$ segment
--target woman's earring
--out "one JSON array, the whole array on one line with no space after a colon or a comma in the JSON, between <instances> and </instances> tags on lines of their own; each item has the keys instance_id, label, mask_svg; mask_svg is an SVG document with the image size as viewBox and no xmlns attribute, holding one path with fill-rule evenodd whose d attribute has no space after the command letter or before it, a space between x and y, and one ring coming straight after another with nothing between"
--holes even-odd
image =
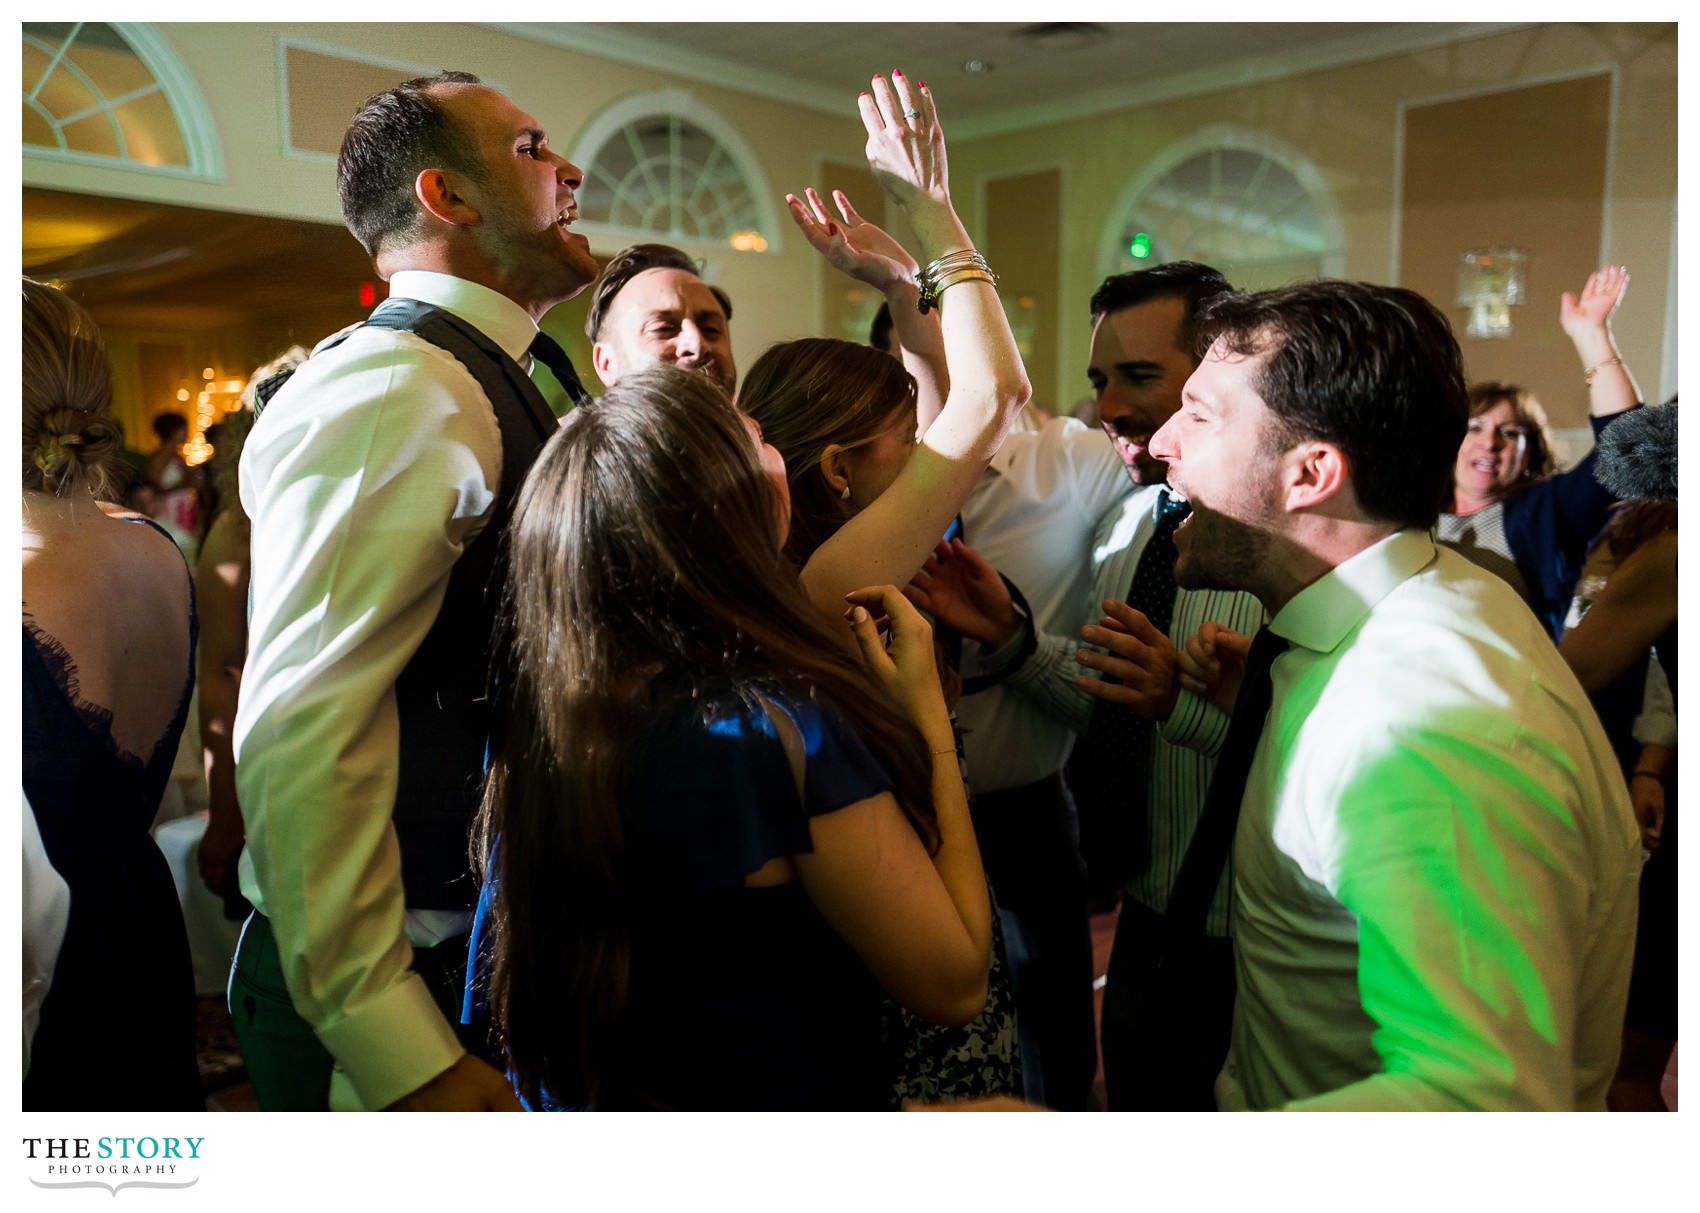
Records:
<instances>
[{"instance_id":1,"label":"woman's earring","mask_svg":"<svg viewBox=\"0 0 1700 1213\"><path fill-rule=\"evenodd\" d=\"M851 499L851 489L847 482L841 493L841 500L848 501Z\"/></svg>"}]
</instances>

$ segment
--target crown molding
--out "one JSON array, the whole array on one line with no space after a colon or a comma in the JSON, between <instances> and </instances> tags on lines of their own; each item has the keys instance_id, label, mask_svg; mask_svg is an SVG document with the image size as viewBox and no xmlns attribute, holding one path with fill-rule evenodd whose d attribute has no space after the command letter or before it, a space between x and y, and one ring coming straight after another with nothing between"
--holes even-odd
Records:
<instances>
[{"instance_id":1,"label":"crown molding","mask_svg":"<svg viewBox=\"0 0 1700 1213\"><path fill-rule=\"evenodd\" d=\"M660 44L600 25L521 22L478 22L480 26L561 48L793 105L798 105L840 118L848 111L843 89L800 82L782 74Z\"/></svg>"},{"instance_id":2,"label":"crown molding","mask_svg":"<svg viewBox=\"0 0 1700 1213\"><path fill-rule=\"evenodd\" d=\"M1167 101L1435 48L1535 26L1537 22L1406 24L1344 37L1325 44L1274 54L1253 56L1164 77L1141 84L1117 84L1051 102L1013 107L991 115L951 119L949 133L954 139L973 139L1012 133ZM801 82L778 73L649 42L642 37L600 25L523 22L479 22L481 26L545 44L838 116L845 114L844 90Z\"/></svg>"},{"instance_id":3,"label":"crown molding","mask_svg":"<svg viewBox=\"0 0 1700 1213\"><path fill-rule=\"evenodd\" d=\"M1348 36L1329 43L1276 54L1260 55L1163 77L1144 84L1124 84L1097 89L1071 97L985 116L954 120L949 133L956 138L979 138L1007 134L1189 97L1450 45L1535 26L1533 22L1498 23L1434 23L1419 30L1403 27Z\"/></svg>"}]
</instances>

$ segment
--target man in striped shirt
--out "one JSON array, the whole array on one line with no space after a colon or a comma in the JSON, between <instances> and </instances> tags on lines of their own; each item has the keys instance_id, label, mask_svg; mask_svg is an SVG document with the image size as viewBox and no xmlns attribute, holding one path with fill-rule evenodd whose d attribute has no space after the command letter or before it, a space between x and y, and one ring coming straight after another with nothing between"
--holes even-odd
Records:
<instances>
[{"instance_id":1,"label":"man in striped shirt","mask_svg":"<svg viewBox=\"0 0 1700 1213\"><path fill-rule=\"evenodd\" d=\"M1096 793L1076 774L1082 762L1145 768L1113 784L1108 810L1136 816L1133 847L1105 992L1101 1039L1110 1109L1214 1109L1212 1088L1227 1049L1234 996L1234 963L1228 931L1228 877L1223 874L1200 935L1170 961L1160 988L1154 973L1167 901L1202 807L1228 718L1221 710L1179 687L1174 651L1208 619L1249 635L1262 623L1263 608L1246 593L1177 591L1166 635L1124 602L1169 499L1165 464L1146 453L1146 441L1180 407L1182 386L1198 364L1193 320L1204 302L1231 289L1219 273L1196 263L1178 262L1107 278L1091 300L1094 326L1088 376L1095 390L1098 418L1137 487L1099 519L1092 542L1093 599L1082 606L1080 633L1032 633L1030 623L998 600L999 578L928 562L935 598L939 579L957 573L964 584L940 618L965 635L985 640L981 668L1078 733L1070 774L1078 802ZM1102 727L1094 712L1100 718L1117 708L1128 713L1119 729ZM1149 756L1149 762L1129 762L1136 747ZM1104 682L1081 667L1115 676ZM1108 651L1080 648L1081 638Z\"/></svg>"}]
</instances>

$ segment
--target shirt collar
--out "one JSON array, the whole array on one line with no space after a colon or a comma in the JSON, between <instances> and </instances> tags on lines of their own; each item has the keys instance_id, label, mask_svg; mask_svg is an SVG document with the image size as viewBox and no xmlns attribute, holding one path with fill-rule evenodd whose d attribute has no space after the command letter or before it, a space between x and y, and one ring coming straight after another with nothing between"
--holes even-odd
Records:
<instances>
[{"instance_id":1,"label":"shirt collar","mask_svg":"<svg viewBox=\"0 0 1700 1213\"><path fill-rule=\"evenodd\" d=\"M1430 533L1424 530L1403 529L1364 550L1339 565L1293 597L1268 624L1271 630L1294 644L1318 652L1331 652L1367 616L1371 609L1398 586L1436 560L1436 548Z\"/></svg>"},{"instance_id":2,"label":"shirt collar","mask_svg":"<svg viewBox=\"0 0 1700 1213\"><path fill-rule=\"evenodd\" d=\"M539 329L529 314L514 301L494 290L471 281L432 271L406 270L392 274L390 295L418 300L441 308L468 322L492 340L521 365Z\"/></svg>"}]
</instances>

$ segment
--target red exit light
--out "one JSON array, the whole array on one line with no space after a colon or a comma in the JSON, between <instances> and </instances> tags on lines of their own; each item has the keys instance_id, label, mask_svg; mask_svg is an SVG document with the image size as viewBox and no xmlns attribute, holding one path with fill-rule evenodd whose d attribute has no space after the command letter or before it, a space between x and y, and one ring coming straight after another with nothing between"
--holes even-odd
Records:
<instances>
[{"instance_id":1,"label":"red exit light","mask_svg":"<svg viewBox=\"0 0 1700 1213\"><path fill-rule=\"evenodd\" d=\"M364 281L359 285L358 296L360 306L369 308L375 305L377 293L375 284L370 281Z\"/></svg>"}]
</instances>

